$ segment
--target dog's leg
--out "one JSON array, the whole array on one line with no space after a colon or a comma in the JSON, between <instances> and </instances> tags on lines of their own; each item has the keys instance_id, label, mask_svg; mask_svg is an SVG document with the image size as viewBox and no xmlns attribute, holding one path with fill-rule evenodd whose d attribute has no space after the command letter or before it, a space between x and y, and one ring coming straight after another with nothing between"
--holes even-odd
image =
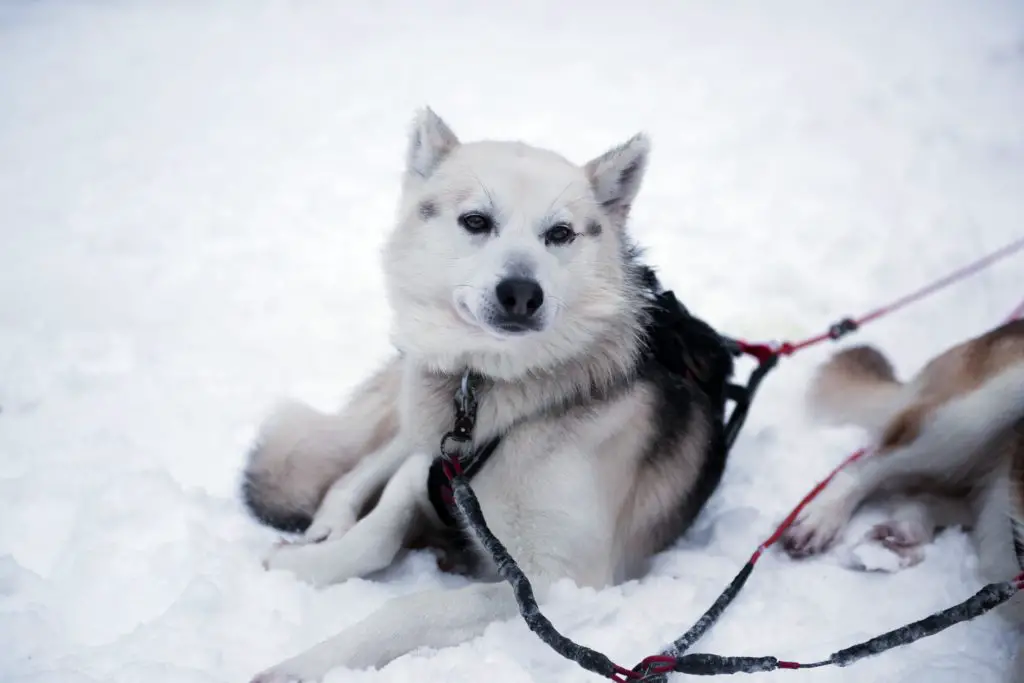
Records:
<instances>
[{"instance_id":1,"label":"dog's leg","mask_svg":"<svg viewBox=\"0 0 1024 683\"><path fill-rule=\"evenodd\" d=\"M375 492L380 491L415 449L400 432L395 438L378 451L360 460L352 470L335 482L328 490L303 538L304 543L318 543L326 540L339 538L355 525L360 512Z\"/></svg>"},{"instance_id":2,"label":"dog's leg","mask_svg":"<svg viewBox=\"0 0 1024 683\"><path fill-rule=\"evenodd\" d=\"M957 525L968 527L972 522L971 508L966 498L941 496L932 494L924 494L912 497L902 497L892 502L887 520L874 526L851 550L847 565L854 569L869 571L896 571L915 566L925 558L924 546L932 542L938 530L945 527ZM875 562L871 559L881 548L888 556L887 561Z\"/></svg>"},{"instance_id":3,"label":"dog's leg","mask_svg":"<svg viewBox=\"0 0 1024 683\"><path fill-rule=\"evenodd\" d=\"M939 406L915 405L909 407L894 418L886 429L875 452L843 469L810 505L786 533L783 546L792 556L799 557L821 552L833 542L862 502L884 484L917 477L938 478L950 483L961 482L983 461L995 468L998 458L984 457L998 444L997 439L1019 419L1024 402L1024 372L1018 369L998 376L979 388Z\"/></svg>"},{"instance_id":4,"label":"dog's leg","mask_svg":"<svg viewBox=\"0 0 1024 683\"><path fill-rule=\"evenodd\" d=\"M888 479L892 470L890 456L884 457L879 454L874 454L841 470L828 485L804 510L783 536L783 547L792 557L801 557L824 551L831 545L859 505Z\"/></svg>"},{"instance_id":5,"label":"dog's leg","mask_svg":"<svg viewBox=\"0 0 1024 683\"><path fill-rule=\"evenodd\" d=\"M511 587L504 582L475 584L454 590L437 589L397 598L384 605L380 610L335 636L288 660L257 675L251 683L307 683L318 681L332 669L340 667L355 669L380 667L396 658L420 647L439 648L456 645L481 634L490 623L512 617L516 612L516 602ZM535 582L535 589L543 588Z\"/></svg>"},{"instance_id":6,"label":"dog's leg","mask_svg":"<svg viewBox=\"0 0 1024 683\"><path fill-rule=\"evenodd\" d=\"M386 485L379 501L372 511L343 536L314 544L287 544L276 546L265 562L268 569L281 569L291 571L304 581L317 586L323 586L362 576L387 567L396 557L413 526L425 493L427 476L431 461L428 456L419 454L404 462L391 480Z\"/></svg>"},{"instance_id":7,"label":"dog's leg","mask_svg":"<svg viewBox=\"0 0 1024 683\"><path fill-rule=\"evenodd\" d=\"M784 536L784 548L792 557L801 557L822 552L832 545L859 506L883 486L918 477L939 477L956 482L964 473L964 468L977 457L977 446L958 449L954 443L944 447L933 439L922 436L903 446L883 446L873 453L841 470L816 499L811 502ZM920 508L910 508L909 515L921 513Z\"/></svg>"}]
</instances>

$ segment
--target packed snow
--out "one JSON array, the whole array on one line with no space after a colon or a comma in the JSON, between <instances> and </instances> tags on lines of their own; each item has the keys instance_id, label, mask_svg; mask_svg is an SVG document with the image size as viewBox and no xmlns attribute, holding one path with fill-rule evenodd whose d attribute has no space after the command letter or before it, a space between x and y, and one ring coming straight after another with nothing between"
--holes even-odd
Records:
<instances>
[{"instance_id":1,"label":"packed snow","mask_svg":"<svg viewBox=\"0 0 1024 683\"><path fill-rule=\"evenodd\" d=\"M731 335L758 340L793 339L820 332L837 319L881 304L1021 236L1024 194L1024 7L1015 2L692 1L474 3L457 0L130 2L10 1L0 4L0 675L4 683L237 683L355 622L397 594L459 582L416 553L381 575L317 590L260 564L276 534L249 519L237 496L238 475L258 422L278 399L293 396L329 410L389 351L378 251L392 219L408 124L416 108L429 103L464 138L519 138L584 161L643 129L654 139L653 163L633 214L633 231L668 284L693 311ZM862 439L858 432L810 425L800 403L809 372L837 346L826 344L786 360L766 381L719 490L691 533L657 559L646 579L596 592L561 583L544 609L564 632L630 666L676 637L702 612L791 506ZM969 539L954 528L941 534L920 565L894 574L847 570L843 550L799 563L773 551L762 561L741 598L697 650L810 660L958 602L981 586ZM999 321L1024 295L1024 260L1019 256L860 332L853 339L883 346L906 376L932 354ZM515 618L456 648L410 653L379 671L333 671L325 683L406 681L585 682L600 679L557 657ZM844 669L762 674L757 680L822 682L998 681L1008 669L1013 644L1002 623L990 616ZM848 546L870 522L870 512L847 534ZM892 568L892 559L873 557L866 564Z\"/></svg>"}]
</instances>

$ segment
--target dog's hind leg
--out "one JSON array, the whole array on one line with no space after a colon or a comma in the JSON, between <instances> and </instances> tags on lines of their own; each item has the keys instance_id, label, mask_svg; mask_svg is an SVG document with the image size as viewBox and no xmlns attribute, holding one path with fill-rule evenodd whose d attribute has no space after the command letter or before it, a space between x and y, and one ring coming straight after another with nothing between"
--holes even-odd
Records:
<instances>
[{"instance_id":1,"label":"dog's hind leg","mask_svg":"<svg viewBox=\"0 0 1024 683\"><path fill-rule=\"evenodd\" d=\"M284 544L275 547L264 563L267 568L291 571L302 580L319 587L366 575L385 568L391 564L417 525L417 516L424 503L428 471L431 461L427 455L416 455L407 460L386 485L376 507L343 535L319 543L299 544Z\"/></svg>"},{"instance_id":2,"label":"dog's hind leg","mask_svg":"<svg viewBox=\"0 0 1024 683\"><path fill-rule=\"evenodd\" d=\"M1019 365L993 378L977 389L938 406L912 405L895 417L887 427L875 452L843 469L807 508L786 533L783 544L790 556L799 557L824 551L832 544L862 502L882 487L923 477L937 479L949 484L961 482L976 472L979 466L996 467L999 457L985 458L986 454L998 447L998 440L1024 413L1024 365Z\"/></svg>"},{"instance_id":3,"label":"dog's hind leg","mask_svg":"<svg viewBox=\"0 0 1024 683\"><path fill-rule=\"evenodd\" d=\"M888 519L876 525L866 533L864 538L850 549L847 564L850 568L867 571L897 571L914 566L925 558L925 546L933 541L937 532L943 528L953 526L970 527L973 518L970 503L965 497L945 496L929 493L909 497L901 496L888 503Z\"/></svg>"}]
</instances>

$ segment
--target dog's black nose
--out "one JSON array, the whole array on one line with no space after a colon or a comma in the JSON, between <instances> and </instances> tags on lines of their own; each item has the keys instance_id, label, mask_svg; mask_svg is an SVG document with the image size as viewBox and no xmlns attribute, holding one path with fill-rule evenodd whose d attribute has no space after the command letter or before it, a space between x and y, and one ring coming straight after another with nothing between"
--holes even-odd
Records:
<instances>
[{"instance_id":1,"label":"dog's black nose","mask_svg":"<svg viewBox=\"0 0 1024 683\"><path fill-rule=\"evenodd\" d=\"M497 300L508 315L519 318L528 318L534 315L541 306L544 298L543 290L535 280L518 277L502 279L496 287Z\"/></svg>"}]
</instances>

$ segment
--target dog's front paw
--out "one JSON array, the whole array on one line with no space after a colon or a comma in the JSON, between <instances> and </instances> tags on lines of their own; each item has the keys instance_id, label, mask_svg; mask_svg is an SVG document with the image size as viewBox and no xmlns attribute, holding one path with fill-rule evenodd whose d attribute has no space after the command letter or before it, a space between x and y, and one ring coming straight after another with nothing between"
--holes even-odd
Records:
<instances>
[{"instance_id":1,"label":"dog's front paw","mask_svg":"<svg viewBox=\"0 0 1024 683\"><path fill-rule=\"evenodd\" d=\"M356 525L357 519L350 501L336 494L333 498L330 492L321 505L310 525L303 534L296 542L305 544L318 543L339 539Z\"/></svg>"},{"instance_id":2,"label":"dog's front paw","mask_svg":"<svg viewBox=\"0 0 1024 683\"><path fill-rule=\"evenodd\" d=\"M270 570L282 570L292 572L299 580L317 587L323 587L334 582L334 576L327 547L323 543L313 544L291 543L283 543L273 547L264 559L263 564L264 568Z\"/></svg>"},{"instance_id":3,"label":"dog's front paw","mask_svg":"<svg viewBox=\"0 0 1024 683\"><path fill-rule=\"evenodd\" d=\"M833 545L849 520L851 512L844 499L830 496L812 502L783 535L783 547L791 557L802 558L824 552Z\"/></svg>"},{"instance_id":4,"label":"dog's front paw","mask_svg":"<svg viewBox=\"0 0 1024 683\"><path fill-rule=\"evenodd\" d=\"M352 524L330 524L314 521L301 536L289 538L280 538L275 544L271 554L278 548L316 544L322 543L329 540L336 540L351 528Z\"/></svg>"},{"instance_id":5,"label":"dog's front paw","mask_svg":"<svg viewBox=\"0 0 1024 683\"><path fill-rule=\"evenodd\" d=\"M354 524L354 519L351 524L347 523L343 523L327 524L326 522L314 520L310 526L304 533L299 542L305 544L318 543L339 538Z\"/></svg>"}]
</instances>

